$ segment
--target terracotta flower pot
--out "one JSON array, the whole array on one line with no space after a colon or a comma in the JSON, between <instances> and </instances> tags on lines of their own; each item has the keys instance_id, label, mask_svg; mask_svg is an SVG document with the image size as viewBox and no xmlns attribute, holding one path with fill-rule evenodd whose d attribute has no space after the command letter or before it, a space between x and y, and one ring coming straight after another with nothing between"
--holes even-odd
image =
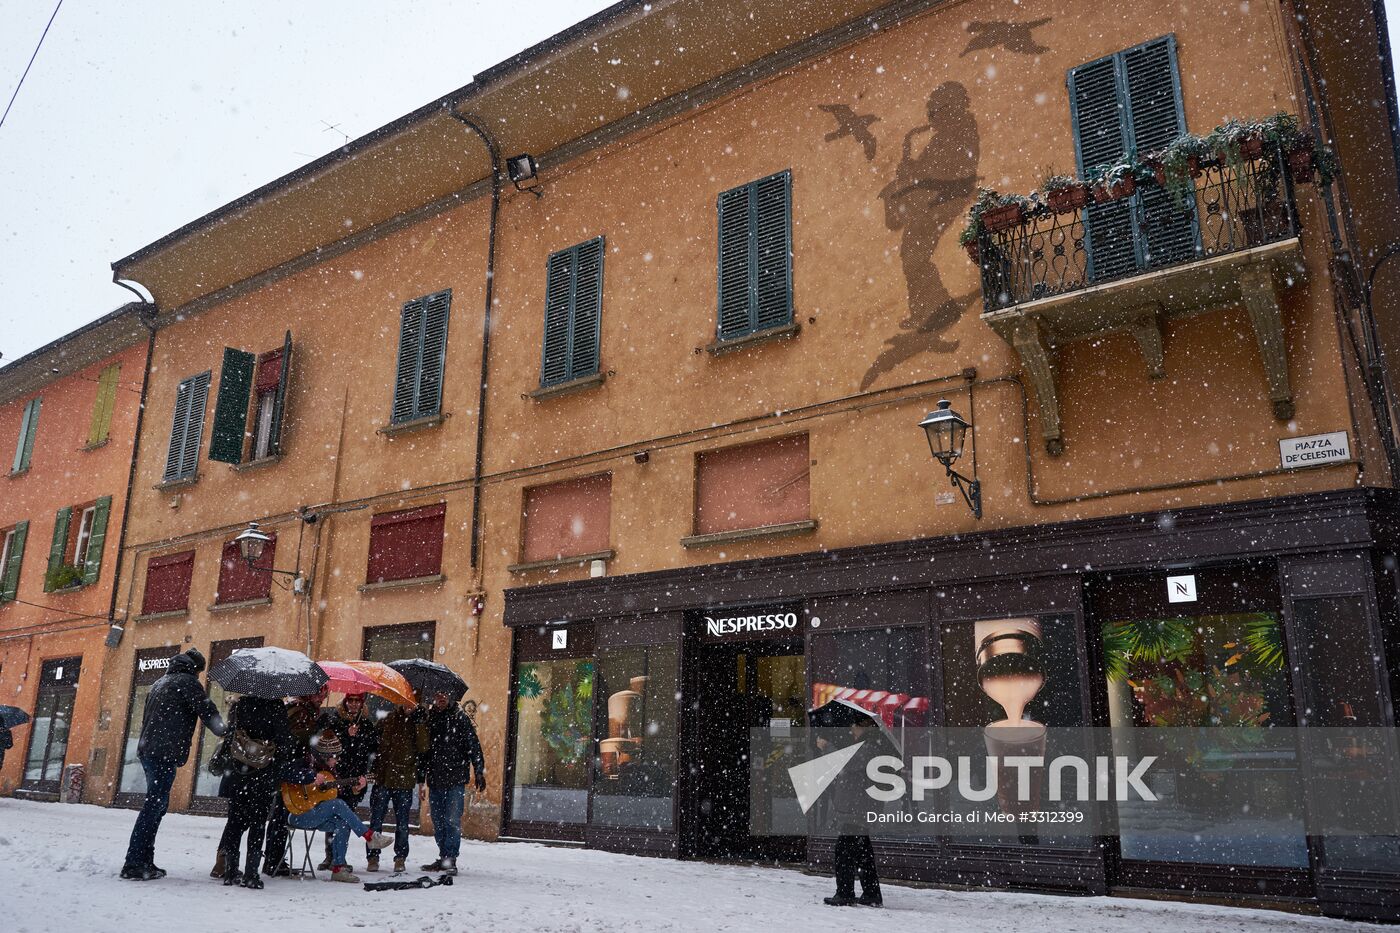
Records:
<instances>
[{"instance_id":1,"label":"terracotta flower pot","mask_svg":"<svg viewBox=\"0 0 1400 933\"><path fill-rule=\"evenodd\" d=\"M1075 211L1084 207L1088 203L1089 192L1087 186L1081 185L1074 185L1068 187L1056 189L1047 192L1047 204L1050 210L1055 213L1065 213Z\"/></svg>"},{"instance_id":2,"label":"terracotta flower pot","mask_svg":"<svg viewBox=\"0 0 1400 933\"><path fill-rule=\"evenodd\" d=\"M1309 147L1296 149L1289 153L1288 160L1291 175L1294 182L1305 184L1311 183L1315 167L1313 150Z\"/></svg>"},{"instance_id":3,"label":"terracotta flower pot","mask_svg":"<svg viewBox=\"0 0 1400 933\"><path fill-rule=\"evenodd\" d=\"M1262 137L1255 136L1242 139L1239 146L1241 156L1246 159L1257 159L1263 156L1264 142Z\"/></svg>"},{"instance_id":4,"label":"terracotta flower pot","mask_svg":"<svg viewBox=\"0 0 1400 933\"><path fill-rule=\"evenodd\" d=\"M978 239L974 239L964 243L963 245L970 259L976 264L980 264L980 243Z\"/></svg>"},{"instance_id":5,"label":"terracotta flower pot","mask_svg":"<svg viewBox=\"0 0 1400 933\"><path fill-rule=\"evenodd\" d=\"M1121 178L1111 186L1100 184L1094 187L1094 198L1097 203L1102 203L1130 197L1136 192L1136 180L1132 175Z\"/></svg>"},{"instance_id":6,"label":"terracotta flower pot","mask_svg":"<svg viewBox=\"0 0 1400 933\"><path fill-rule=\"evenodd\" d=\"M1022 207L1018 204L1007 204L987 211L982 214L982 224L987 231L993 233L1000 232L1020 223L1022 218Z\"/></svg>"}]
</instances>

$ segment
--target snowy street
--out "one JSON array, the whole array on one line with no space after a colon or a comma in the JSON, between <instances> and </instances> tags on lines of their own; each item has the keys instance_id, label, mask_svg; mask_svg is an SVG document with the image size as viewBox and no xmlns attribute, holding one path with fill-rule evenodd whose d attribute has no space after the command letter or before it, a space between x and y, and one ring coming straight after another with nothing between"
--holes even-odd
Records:
<instances>
[{"instance_id":1,"label":"snowy street","mask_svg":"<svg viewBox=\"0 0 1400 933\"><path fill-rule=\"evenodd\" d=\"M460 874L453 887L376 893L325 881L270 880L263 892L224 887L207 877L221 820L172 813L166 817L157 843L157 860L171 875L154 882L121 881L117 876L134 812L90 806L43 804L0 798L0 864L5 865L5 928L16 933L157 928L206 931L394 930L513 930L550 931L659 930L826 931L871 930L972 931L1053 930L1057 933L1135 931L1275 931L1281 933L1378 930L1382 927L1275 912L1137 900L931 890L885 885L886 910L825 907L819 901L832 890L832 880L785 870L695 863L526 844L464 842ZM414 836L410 866L430 860L435 853L431 838ZM363 849L351 846L351 863L363 868ZM384 872L363 879L385 880Z\"/></svg>"}]
</instances>

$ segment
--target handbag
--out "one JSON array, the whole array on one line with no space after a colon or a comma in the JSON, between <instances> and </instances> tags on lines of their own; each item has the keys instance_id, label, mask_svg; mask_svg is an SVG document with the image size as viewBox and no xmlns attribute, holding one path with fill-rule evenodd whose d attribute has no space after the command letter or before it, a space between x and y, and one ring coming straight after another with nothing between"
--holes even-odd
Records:
<instances>
[{"instance_id":1,"label":"handbag","mask_svg":"<svg viewBox=\"0 0 1400 933\"><path fill-rule=\"evenodd\" d=\"M259 770L271 764L275 754L275 744L270 741L261 741L254 739L241 729L234 729L231 742L225 741L229 746L229 752L231 759L253 770Z\"/></svg>"}]
</instances>

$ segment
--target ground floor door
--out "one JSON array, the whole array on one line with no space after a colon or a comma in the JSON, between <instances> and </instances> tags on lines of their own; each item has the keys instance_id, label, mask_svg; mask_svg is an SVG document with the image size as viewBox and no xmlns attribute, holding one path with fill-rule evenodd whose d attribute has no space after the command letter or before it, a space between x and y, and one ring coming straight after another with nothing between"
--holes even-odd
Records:
<instances>
[{"instance_id":1,"label":"ground floor door","mask_svg":"<svg viewBox=\"0 0 1400 933\"><path fill-rule=\"evenodd\" d=\"M686 804L688 854L700 858L727 858L801 861L805 856L805 826L793 799L792 814L783 809L784 795L771 793L766 783L782 778L768 773L766 762L753 760L749 754L750 729L757 727L781 729L802 725L805 709L805 658L801 641L784 640L706 643L697 638L690 645L689 684L694 702L686 704L688 757L690 781Z\"/></svg>"},{"instance_id":2,"label":"ground floor door","mask_svg":"<svg viewBox=\"0 0 1400 933\"><path fill-rule=\"evenodd\" d=\"M81 657L46 660L42 666L22 784L23 789L42 794L58 794L60 790L81 665Z\"/></svg>"}]
</instances>

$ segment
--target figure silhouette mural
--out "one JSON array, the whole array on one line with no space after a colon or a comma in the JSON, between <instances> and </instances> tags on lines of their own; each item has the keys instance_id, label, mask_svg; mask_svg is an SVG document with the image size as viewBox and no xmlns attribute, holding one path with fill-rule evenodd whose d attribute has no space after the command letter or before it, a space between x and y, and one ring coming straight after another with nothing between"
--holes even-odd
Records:
<instances>
[{"instance_id":1,"label":"figure silhouette mural","mask_svg":"<svg viewBox=\"0 0 1400 933\"><path fill-rule=\"evenodd\" d=\"M1030 55L1036 55L1049 51L1049 47L1039 44L1032 35L1033 30L1051 23L1050 16L1032 21L1021 23L999 21L987 22L970 22L965 26L971 37L968 44L959 57L981 50L1000 47L1012 52Z\"/></svg>"},{"instance_id":2,"label":"figure silhouette mural","mask_svg":"<svg viewBox=\"0 0 1400 933\"><path fill-rule=\"evenodd\" d=\"M900 322L900 331L886 339L884 348L862 378L862 390L901 363L923 352L949 353L957 349L959 343L944 336L976 298L977 291L957 297L951 296L934 261L934 252L952 224L965 213L976 190L980 150L978 129L966 88L958 82L945 82L933 90L926 103L927 122L910 129L905 135L894 179L879 192L887 228L900 233L900 261L906 286L908 315Z\"/></svg>"}]
</instances>

